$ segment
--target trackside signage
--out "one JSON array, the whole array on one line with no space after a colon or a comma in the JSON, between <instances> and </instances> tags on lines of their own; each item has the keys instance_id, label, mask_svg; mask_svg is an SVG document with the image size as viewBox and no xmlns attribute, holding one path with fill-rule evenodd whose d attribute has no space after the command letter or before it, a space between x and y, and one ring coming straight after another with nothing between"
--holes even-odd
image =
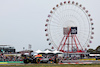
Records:
<instances>
[{"instance_id":1,"label":"trackside signage","mask_svg":"<svg viewBox=\"0 0 100 67\"><path fill-rule=\"evenodd\" d=\"M89 56L100 56L100 54L89 54Z\"/></svg>"}]
</instances>

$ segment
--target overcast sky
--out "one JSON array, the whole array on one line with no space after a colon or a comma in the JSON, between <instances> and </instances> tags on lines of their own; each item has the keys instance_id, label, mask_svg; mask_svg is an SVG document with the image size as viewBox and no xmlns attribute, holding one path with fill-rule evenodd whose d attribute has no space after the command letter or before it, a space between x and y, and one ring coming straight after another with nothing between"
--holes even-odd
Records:
<instances>
[{"instance_id":1,"label":"overcast sky","mask_svg":"<svg viewBox=\"0 0 100 67\"><path fill-rule=\"evenodd\" d=\"M19 51L23 49L24 46L26 50L27 48L28 50L28 44L31 44L32 46L32 50L35 50L33 51L40 49L40 50L44 50L46 48L50 48L52 47L48 46L48 42L46 40L45 33L44 28L45 30L45 23L46 23L45 21L51 9L61 2L64 2L65 0L0 0L0 42L1 46L3 44L10 45L15 47L17 51ZM88 11L89 9L89 13L93 16L90 16L93 18L94 26L95 30L94 31L95 35L94 33L94 39L92 40L93 42L94 43L90 44L91 48L95 49L99 44L100 46L100 0L74 0L72 1L78 2L84 6L85 6ZM66 0L67 1L69 0Z\"/></svg>"}]
</instances>

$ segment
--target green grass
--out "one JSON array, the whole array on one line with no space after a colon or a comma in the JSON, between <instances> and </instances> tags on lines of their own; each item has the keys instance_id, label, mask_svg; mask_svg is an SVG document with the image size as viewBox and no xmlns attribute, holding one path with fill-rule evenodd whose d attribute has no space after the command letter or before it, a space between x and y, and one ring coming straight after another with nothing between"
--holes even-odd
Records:
<instances>
[{"instance_id":1,"label":"green grass","mask_svg":"<svg viewBox=\"0 0 100 67\"><path fill-rule=\"evenodd\" d=\"M0 65L0 67L100 67L100 64L70 64L72 65L68 64L27 64L23 65Z\"/></svg>"}]
</instances>

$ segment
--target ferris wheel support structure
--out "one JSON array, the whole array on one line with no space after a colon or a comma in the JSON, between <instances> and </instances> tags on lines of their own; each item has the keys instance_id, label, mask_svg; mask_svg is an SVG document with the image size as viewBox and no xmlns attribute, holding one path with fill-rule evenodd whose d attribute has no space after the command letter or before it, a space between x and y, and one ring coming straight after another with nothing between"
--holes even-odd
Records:
<instances>
[{"instance_id":1,"label":"ferris wheel support structure","mask_svg":"<svg viewBox=\"0 0 100 67\"><path fill-rule=\"evenodd\" d=\"M80 52L84 52L82 47L75 33L74 35L72 34L71 33L71 27L70 29L67 36L63 35L65 36L63 37L57 50L59 50L65 53L67 52L68 53ZM76 47L76 51L73 50L73 45L77 46ZM64 50L66 49L64 49L67 44L67 49L69 50L65 51ZM81 49L82 50L79 50L78 45L80 45ZM69 44L72 48L70 51L69 48ZM64 42L64 43L61 42L65 41ZM70 40L71 42L72 43L69 42ZM69 38L70 38L70 39L69 40ZM74 43L76 44L73 44Z\"/></svg>"}]
</instances>

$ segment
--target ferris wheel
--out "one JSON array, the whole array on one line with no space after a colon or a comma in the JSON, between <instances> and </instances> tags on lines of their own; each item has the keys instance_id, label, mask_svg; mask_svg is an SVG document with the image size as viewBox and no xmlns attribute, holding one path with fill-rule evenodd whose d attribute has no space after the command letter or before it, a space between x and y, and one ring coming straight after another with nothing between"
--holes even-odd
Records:
<instances>
[{"instance_id":1,"label":"ferris wheel","mask_svg":"<svg viewBox=\"0 0 100 67\"><path fill-rule=\"evenodd\" d=\"M46 30L45 28L47 39L48 42L49 40L49 45L51 45L58 50L62 51L63 52L84 52L82 51L86 50L88 49L86 48L91 46L88 44L92 43L93 36L94 32L93 33L94 28L93 25L93 21L92 23L93 19L91 18L91 14L89 14L88 10L80 4L77 1L76 4L73 0L72 2L70 1L66 2L65 0L64 2L62 2L59 4L58 4L54 7L53 8L50 12L50 14L49 14L47 19L46 20L46 25L45 23Z\"/></svg>"}]
</instances>

